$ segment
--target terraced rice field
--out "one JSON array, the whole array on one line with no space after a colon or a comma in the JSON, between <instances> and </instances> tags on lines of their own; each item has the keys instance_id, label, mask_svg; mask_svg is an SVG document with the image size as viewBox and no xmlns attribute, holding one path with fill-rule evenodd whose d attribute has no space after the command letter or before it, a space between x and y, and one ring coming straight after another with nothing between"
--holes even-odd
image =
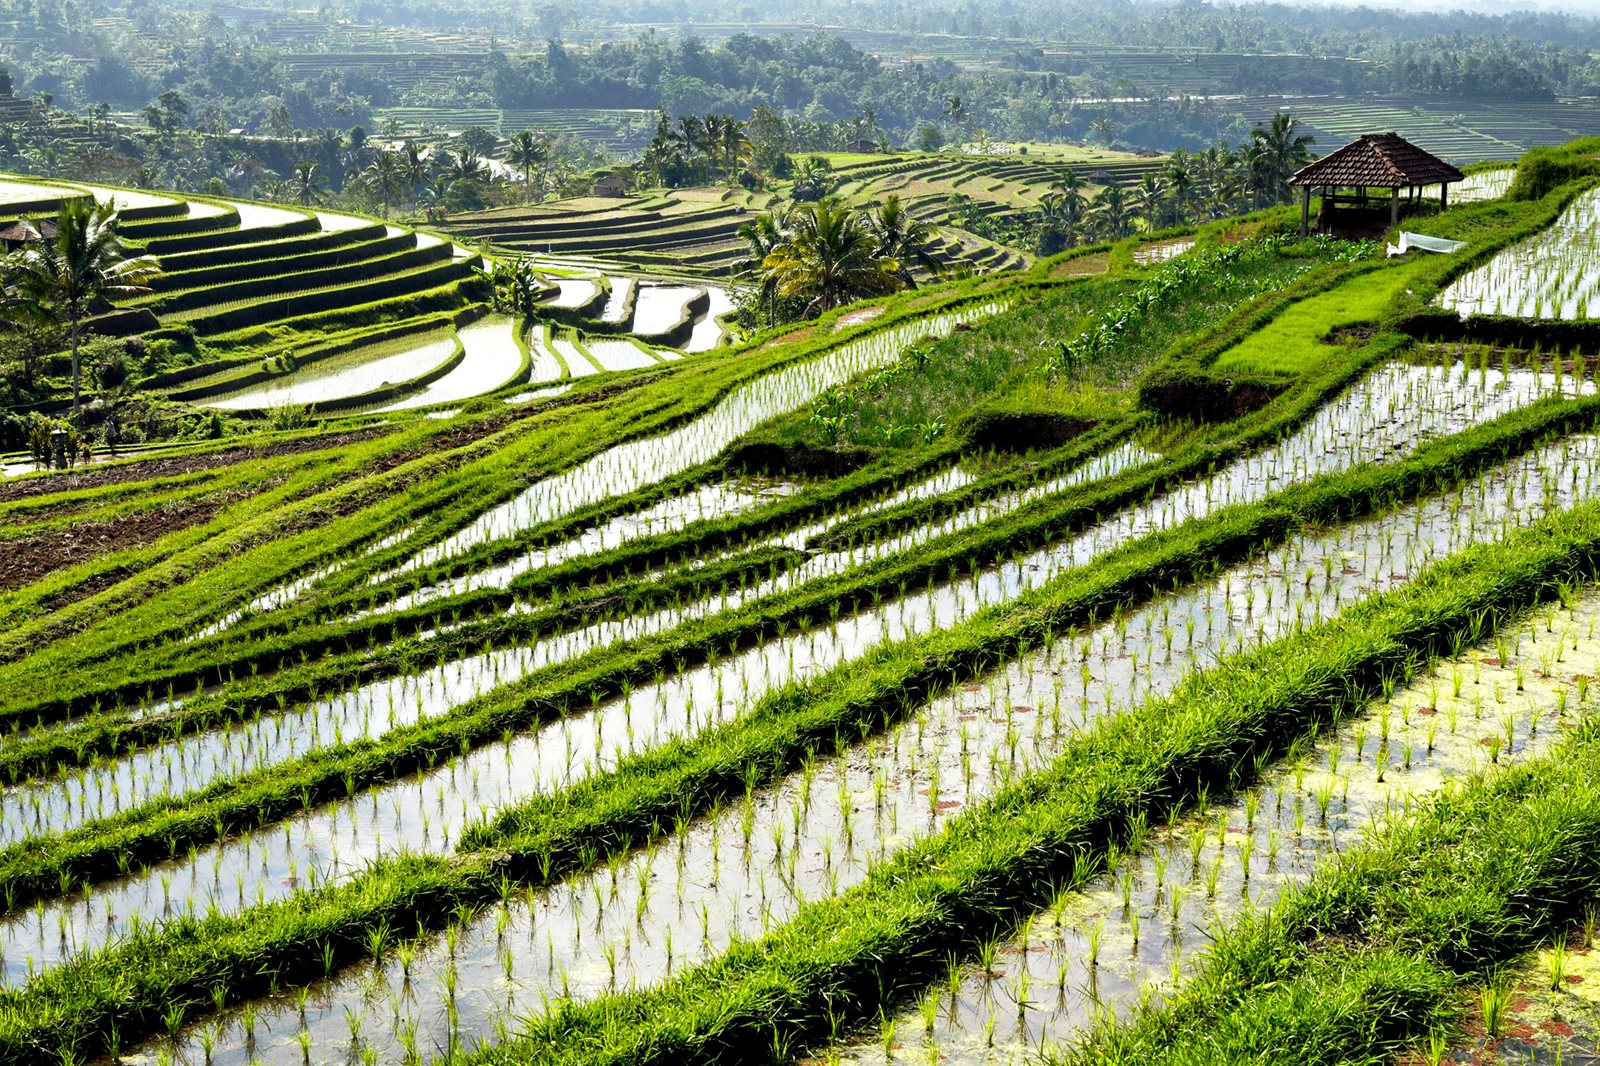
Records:
<instances>
[{"instance_id":1,"label":"terraced rice field","mask_svg":"<svg viewBox=\"0 0 1600 1066\"><path fill-rule=\"evenodd\" d=\"M723 278L748 254L736 230L779 198L773 193L749 193L739 189L697 188L617 200L586 197L529 208L513 208L456 216L448 224L452 232L468 242L488 238L496 248L543 257L556 264L599 263L602 269ZM1027 267L1031 257L960 230L951 218L950 197L969 196L980 213L1034 211L1045 193L1071 170L1090 187L1131 186L1158 169L1160 161L1107 152L1106 157L1077 165L1042 158L935 155L878 156L838 167L836 194L868 206L892 193L900 196L910 213L944 231L935 256L950 265L984 271L1009 271Z\"/></svg>"},{"instance_id":2,"label":"terraced rice field","mask_svg":"<svg viewBox=\"0 0 1600 1066\"><path fill-rule=\"evenodd\" d=\"M1472 314L1501 315L1524 318L1573 320L1590 318L1590 301L1600 301L1600 261L1597 257L1597 227L1600 223L1600 193L1590 192L1579 196L1566 210L1556 224L1547 231L1496 254L1491 260L1454 281L1439 297L1440 305L1465 317Z\"/></svg>"},{"instance_id":3,"label":"terraced rice field","mask_svg":"<svg viewBox=\"0 0 1600 1066\"><path fill-rule=\"evenodd\" d=\"M21 1063L589 1063L1158 1061L1193 1049L1174 1011L1202 1021L1225 1061L1391 1060L1472 1033L1452 1018L1491 960L1544 951L1595 902L1600 847L1595 677L1600 660L1600 396L1590 370L1530 348L1480 360L1471 344L1425 346L1392 328L1391 308L1451 283L1443 258L1368 263L1363 249L1265 242L1222 256L1223 224L1096 276L1053 278L1049 266L902 293L763 341L696 356L553 322L445 313L355 330L348 346L210 401L244 408L356 398L322 425L59 475L0 481L0 533L17 559L56 527L221 500L198 521L134 546L58 563L0 596L0 1060ZM862 448L790 445L843 400L940 404L950 422ZM554 275L565 301L670 326L704 288ZM1220 417L1140 405L1145 372L1188 376L1192 390L1253 389ZM1516 252L1518 231L1492 204L1461 204L1431 223ZM1093 329L1106 338L1070 380L1041 385L1050 341ZM295 213L248 228L294 224L301 255L338 255L366 241ZM251 267L250 242L165 252L182 273ZM327 383L355 373L428 379L380 401ZM1567 240L1569 188L1527 207ZM1099 417L1068 420L1093 381ZM1194 263L1227 263L1228 277L1193 278ZM206 289L176 280L152 302ZM369 242L420 243L377 225ZM1108 327L1136 300L1141 322Z\"/></svg>"}]
</instances>

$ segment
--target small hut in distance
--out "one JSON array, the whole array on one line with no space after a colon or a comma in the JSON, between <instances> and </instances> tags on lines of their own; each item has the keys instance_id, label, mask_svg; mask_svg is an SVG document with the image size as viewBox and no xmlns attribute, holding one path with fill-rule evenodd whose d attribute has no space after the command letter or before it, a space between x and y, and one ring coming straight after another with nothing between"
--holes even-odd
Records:
<instances>
[{"instance_id":1,"label":"small hut in distance","mask_svg":"<svg viewBox=\"0 0 1600 1066\"><path fill-rule=\"evenodd\" d=\"M1310 235L1310 200L1314 190L1320 190L1321 204L1317 230L1347 236L1374 236L1399 222L1403 200L1415 206L1423 187L1439 184L1441 209L1448 204L1448 185L1465 180L1460 170L1396 135L1391 133L1367 134L1300 169L1287 182L1300 190L1302 207L1301 236ZM1388 196L1372 197L1373 190L1385 190Z\"/></svg>"}]
</instances>

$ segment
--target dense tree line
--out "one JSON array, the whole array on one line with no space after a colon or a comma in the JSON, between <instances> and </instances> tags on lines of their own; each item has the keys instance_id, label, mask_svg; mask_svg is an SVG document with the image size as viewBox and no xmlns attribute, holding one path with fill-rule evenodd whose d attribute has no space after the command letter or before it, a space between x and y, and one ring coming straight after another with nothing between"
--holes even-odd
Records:
<instances>
[{"instance_id":1,"label":"dense tree line","mask_svg":"<svg viewBox=\"0 0 1600 1066\"><path fill-rule=\"evenodd\" d=\"M1097 118L1107 117L1127 142L1157 147L1198 147L1241 134L1225 110L1167 91L1160 74L1128 67L1104 49L1142 48L1180 54L1170 69L1176 77L1191 60L1209 92L1406 92L1472 99L1533 99L1600 92L1600 21L1573 16L1529 13L1496 16L1223 4L1020 0L1002 5L912 3L907 0L781 2L757 6L732 0L617 0L599 4L554 3L526 9L492 1L343 0L314 15L271 14L232 22L165 0L0 0L0 20L16 26L12 41L0 41L0 61L10 63L22 94L48 94L59 107L137 110L169 90L200 102L184 121L203 131L373 127L372 109L401 104L500 107L662 108L673 114L716 112L747 118L762 105L792 118L837 122L871 108L900 143L909 140L923 123L937 124L948 96L962 96L972 126L1000 137L1088 137ZM310 74L282 63L285 45L270 33L272 19L310 18L310 37L292 36L299 51L338 50L338 17L504 36L481 70L410 90L363 66L334 64ZM796 33L791 39L738 34L715 45L640 30L639 23L754 19L838 23L879 32L874 36ZM878 61L916 49L899 32L968 34L982 69L935 60L905 66ZM1172 96L1169 108L1095 107L1089 101L1133 95ZM1204 56L1245 53L1253 58L1206 68ZM1049 42L1085 46L1062 56Z\"/></svg>"}]
</instances>

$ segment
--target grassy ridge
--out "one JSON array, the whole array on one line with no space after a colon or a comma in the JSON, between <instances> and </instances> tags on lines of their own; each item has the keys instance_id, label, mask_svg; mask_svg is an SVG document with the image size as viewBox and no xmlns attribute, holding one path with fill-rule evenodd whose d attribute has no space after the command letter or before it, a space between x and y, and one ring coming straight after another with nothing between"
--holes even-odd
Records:
<instances>
[{"instance_id":1,"label":"grassy ridge","mask_svg":"<svg viewBox=\"0 0 1600 1066\"><path fill-rule=\"evenodd\" d=\"M1050 767L1008 787L988 802L955 816L942 833L879 864L857 890L806 905L788 926L649 990L609 994L579 1005L564 1001L515 1040L474 1054L474 1063L661 1063L762 1061L777 1047L829 1035L840 1023L865 1020L899 988L930 977L951 945L970 947L1043 900L1051 885L1092 873L1104 851L1135 823L1187 805L1204 788L1215 794L1253 780L1259 759L1280 753L1296 737L1317 731L1364 702L1384 676L1411 672L1420 660L1447 653L1455 639L1495 626L1600 561L1600 506L1585 505L1489 546L1471 549L1429 568L1411 584L1192 678L1170 697L1096 726ZM1565 869L1550 862L1530 868L1524 883L1542 888ZM1173 1061L1219 1061L1204 1055ZM1350 1008L1353 995L1334 1001Z\"/></svg>"},{"instance_id":2,"label":"grassy ridge","mask_svg":"<svg viewBox=\"0 0 1600 1066\"><path fill-rule=\"evenodd\" d=\"M1072 623L1100 617L1117 605L1191 578L1214 563L1280 538L1307 520L1330 519L1359 507L1359 501L1385 502L1396 498L1394 472L1377 466L1325 481L1133 543L1102 561L1004 607L984 612L960 626L881 651L814 681L771 694L741 720L624 760L613 770L556 795L540 797L463 837L463 848L479 848L452 859L407 858L381 862L350 882L229 917L186 920L69 964L31 983L15 1000L18 1023L0 1030L0 1051L100 1038L114 1023L127 1035L155 1023L154 1002L204 1009L216 984L243 996L319 964L324 944L344 959L363 953L361 931L383 921L402 927L414 920L436 920L456 904L498 898L505 880L545 881L591 864L604 852L653 837L661 825L791 766L818 747L879 727L942 686L1042 642ZM1407 464L1412 479L1453 478L1461 471L1464 441L1448 440ZM1570 417L1575 405L1548 404L1523 429L1562 406ZM1480 448L1495 434L1472 431ZM1592 419L1599 404L1587 404L1582 417ZM159 956L159 968L143 964Z\"/></svg>"},{"instance_id":3,"label":"grassy ridge","mask_svg":"<svg viewBox=\"0 0 1600 1066\"><path fill-rule=\"evenodd\" d=\"M53 680L88 662L101 661L157 639L168 639L311 564L342 558L410 520L416 528L411 543L424 543L454 530L471 517L518 492L530 470L540 475L568 468L610 446L682 424L749 379L933 310L955 307L989 295L983 284L965 283L933 298L922 292L868 326L846 329L812 342L715 361L688 362L663 375L615 385L598 385L534 414L514 430L478 440L461 456L426 455L362 481L360 490L310 496L290 506L244 518L227 535L211 539L103 592L45 618L14 627L0 642L0 683L14 692L49 691ZM323 515L331 506L338 518L317 521L315 530L304 531L309 515ZM360 504L365 494L387 502L352 510L351 496ZM369 569L389 560L375 555L366 561ZM40 645L70 631L72 635L40 650Z\"/></svg>"},{"instance_id":4,"label":"grassy ridge","mask_svg":"<svg viewBox=\"0 0 1600 1066\"><path fill-rule=\"evenodd\" d=\"M1307 1064L1382 1061L1453 1026L1460 990L1579 917L1600 889L1600 723L1590 716L1549 754L1448 789L1405 817L1393 817L1269 913L1218 932L1205 964L1173 1002L1117 1024L1102 1024L1070 1046L1054 1048L1044 1058L1053 1066L1263 1061L1272 1056Z\"/></svg>"}]
</instances>

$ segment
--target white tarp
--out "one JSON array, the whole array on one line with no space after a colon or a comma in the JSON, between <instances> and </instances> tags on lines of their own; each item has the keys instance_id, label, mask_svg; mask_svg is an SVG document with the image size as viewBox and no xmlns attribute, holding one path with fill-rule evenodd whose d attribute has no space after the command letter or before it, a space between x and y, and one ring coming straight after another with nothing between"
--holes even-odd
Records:
<instances>
[{"instance_id":1,"label":"white tarp","mask_svg":"<svg viewBox=\"0 0 1600 1066\"><path fill-rule=\"evenodd\" d=\"M1387 244L1387 253L1389 257L1403 255L1414 249L1436 254L1451 254L1466 247L1466 242L1445 239L1407 232L1401 232L1399 245Z\"/></svg>"}]
</instances>

